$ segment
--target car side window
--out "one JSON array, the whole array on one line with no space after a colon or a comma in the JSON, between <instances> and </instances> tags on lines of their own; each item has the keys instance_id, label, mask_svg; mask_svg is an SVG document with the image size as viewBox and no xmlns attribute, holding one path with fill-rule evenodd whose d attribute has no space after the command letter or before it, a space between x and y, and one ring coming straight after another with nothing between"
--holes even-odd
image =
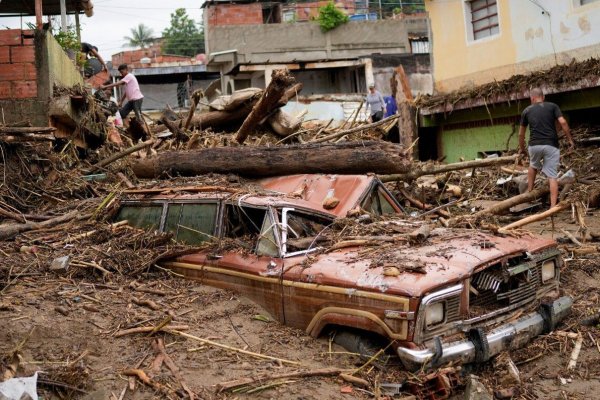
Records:
<instances>
[{"instance_id":1,"label":"car side window","mask_svg":"<svg viewBox=\"0 0 600 400\"><path fill-rule=\"evenodd\" d=\"M381 188L378 188L377 191L382 215L395 214L399 213L398 212L390 202Z\"/></svg>"},{"instance_id":2,"label":"car side window","mask_svg":"<svg viewBox=\"0 0 600 400\"><path fill-rule=\"evenodd\" d=\"M264 218L257 244L256 251L257 255L261 255L275 257L279 257L279 248L276 237L275 232L275 224L271 217L269 213L265 213L265 218Z\"/></svg>"},{"instance_id":3,"label":"car side window","mask_svg":"<svg viewBox=\"0 0 600 400\"><path fill-rule=\"evenodd\" d=\"M214 234L218 207L217 203L171 203L168 207L164 230L167 232L172 232L175 240L192 245L203 242L211 238Z\"/></svg>"},{"instance_id":4,"label":"car side window","mask_svg":"<svg viewBox=\"0 0 600 400\"><path fill-rule=\"evenodd\" d=\"M378 184L365 199L361 204L361 208L370 213L378 216L382 215L391 214L397 214L398 212L388 199L385 194L383 190Z\"/></svg>"},{"instance_id":5,"label":"car side window","mask_svg":"<svg viewBox=\"0 0 600 400\"><path fill-rule=\"evenodd\" d=\"M163 204L152 204L150 205L126 205L122 206L116 218L117 221L127 220L129 225L141 229L159 229L163 208Z\"/></svg>"},{"instance_id":6,"label":"car side window","mask_svg":"<svg viewBox=\"0 0 600 400\"><path fill-rule=\"evenodd\" d=\"M275 237L274 224L267 209L242 206L231 204L226 204L225 209L224 222L225 220L224 233L225 237L236 239L249 250L255 251L259 255L264 255L274 257L279 256L279 248Z\"/></svg>"}]
</instances>

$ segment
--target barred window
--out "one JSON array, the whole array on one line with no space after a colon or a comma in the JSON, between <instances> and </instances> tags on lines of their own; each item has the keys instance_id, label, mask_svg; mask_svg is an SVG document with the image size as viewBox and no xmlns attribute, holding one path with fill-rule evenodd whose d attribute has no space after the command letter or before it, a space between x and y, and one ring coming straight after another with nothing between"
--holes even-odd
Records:
<instances>
[{"instance_id":1,"label":"barred window","mask_svg":"<svg viewBox=\"0 0 600 400\"><path fill-rule=\"evenodd\" d=\"M473 40L476 40L495 35L499 33L499 25L497 4L497 0L472 0L474 1L469 1L470 9Z\"/></svg>"}]
</instances>

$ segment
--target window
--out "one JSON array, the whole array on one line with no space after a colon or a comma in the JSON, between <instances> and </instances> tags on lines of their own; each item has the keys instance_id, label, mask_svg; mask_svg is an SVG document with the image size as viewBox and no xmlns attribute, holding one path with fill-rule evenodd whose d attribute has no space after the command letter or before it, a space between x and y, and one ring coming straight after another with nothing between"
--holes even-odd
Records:
<instances>
[{"instance_id":1,"label":"window","mask_svg":"<svg viewBox=\"0 0 600 400\"><path fill-rule=\"evenodd\" d=\"M214 235L217 207L217 203L184 203L180 204L170 204L167 213L164 231L174 233L173 239L192 245L197 244L207 240Z\"/></svg>"},{"instance_id":2,"label":"window","mask_svg":"<svg viewBox=\"0 0 600 400\"><path fill-rule=\"evenodd\" d=\"M320 234L332 221L312 215L299 212L289 208L281 208L282 234L282 245L284 249L284 256L289 256L298 254L315 249L318 242L324 239Z\"/></svg>"},{"instance_id":3,"label":"window","mask_svg":"<svg viewBox=\"0 0 600 400\"><path fill-rule=\"evenodd\" d=\"M258 255L262 255L266 256L277 257L279 254L279 247L277 242L274 228L275 224L271 217L270 217L269 213L266 213L263 222L258 242L256 251Z\"/></svg>"},{"instance_id":4,"label":"window","mask_svg":"<svg viewBox=\"0 0 600 400\"><path fill-rule=\"evenodd\" d=\"M119 221L127 220L129 225L141 229L158 229L160 226L161 217L163 209L163 204L158 204L156 205L148 205L142 206L126 205L122 207L117 216L116 220Z\"/></svg>"},{"instance_id":5,"label":"window","mask_svg":"<svg viewBox=\"0 0 600 400\"><path fill-rule=\"evenodd\" d=\"M430 52L430 44L428 38L409 38L409 42L411 47L411 53L416 54L426 54Z\"/></svg>"},{"instance_id":6,"label":"window","mask_svg":"<svg viewBox=\"0 0 600 400\"><path fill-rule=\"evenodd\" d=\"M472 40L477 40L495 35L499 33L499 26L497 2L496 0L475 0L467 2L471 12L466 16L470 19L472 36Z\"/></svg>"},{"instance_id":7,"label":"window","mask_svg":"<svg viewBox=\"0 0 600 400\"><path fill-rule=\"evenodd\" d=\"M248 207L242 207L231 204L227 204L225 210L225 227L224 236L232 239L236 239L236 242L251 251L255 251L259 255L275 257L279 256L279 249L274 230L275 224L267 210L263 209Z\"/></svg>"},{"instance_id":8,"label":"window","mask_svg":"<svg viewBox=\"0 0 600 400\"><path fill-rule=\"evenodd\" d=\"M361 208L368 212L372 214L377 215L397 214L398 212L396 208L391 203L384 191L381 187L377 186L365 199L361 204Z\"/></svg>"}]
</instances>

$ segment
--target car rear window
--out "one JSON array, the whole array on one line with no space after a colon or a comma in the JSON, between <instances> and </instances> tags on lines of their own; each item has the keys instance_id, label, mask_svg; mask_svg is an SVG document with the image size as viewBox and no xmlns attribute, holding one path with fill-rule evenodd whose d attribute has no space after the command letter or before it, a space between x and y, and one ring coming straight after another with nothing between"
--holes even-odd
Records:
<instances>
[{"instance_id":1,"label":"car rear window","mask_svg":"<svg viewBox=\"0 0 600 400\"><path fill-rule=\"evenodd\" d=\"M176 240L192 245L200 243L209 239L214 235L217 212L218 208L216 203L201 203L189 204L183 203L181 204L169 204L164 229L167 232L172 232Z\"/></svg>"},{"instance_id":2,"label":"car rear window","mask_svg":"<svg viewBox=\"0 0 600 400\"><path fill-rule=\"evenodd\" d=\"M117 221L127 220L129 225L135 227L143 229L159 229L163 207L161 203L156 205L126 205L121 208L117 217Z\"/></svg>"}]
</instances>

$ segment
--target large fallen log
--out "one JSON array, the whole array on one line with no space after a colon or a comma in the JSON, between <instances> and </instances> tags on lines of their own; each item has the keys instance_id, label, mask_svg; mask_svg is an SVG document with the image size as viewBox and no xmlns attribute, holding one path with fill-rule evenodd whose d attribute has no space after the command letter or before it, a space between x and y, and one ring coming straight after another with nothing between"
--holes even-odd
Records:
<instances>
[{"instance_id":1,"label":"large fallen log","mask_svg":"<svg viewBox=\"0 0 600 400\"><path fill-rule=\"evenodd\" d=\"M402 147L388 142L345 142L333 144L309 144L281 147L221 147L195 150L184 152L180 151L162 152L153 157L138 161L131 167L138 178L151 178L167 175L193 176L209 173L232 173L255 177L311 173L352 174L406 172L411 168L410 163L402 153Z\"/></svg>"},{"instance_id":2,"label":"large fallen log","mask_svg":"<svg viewBox=\"0 0 600 400\"><path fill-rule=\"evenodd\" d=\"M296 81L294 79L287 70L274 70L271 77L271 81L261 97L236 133L236 141L240 144L244 142L248 135L275 109L280 106L279 102L286 93L286 89Z\"/></svg>"},{"instance_id":3,"label":"large fallen log","mask_svg":"<svg viewBox=\"0 0 600 400\"><path fill-rule=\"evenodd\" d=\"M442 165L429 164L425 164L421 166L416 166L411 170L405 173L389 175L383 175L378 177L384 182L399 181L411 181L416 179L421 176L438 174L453 171L498 165L509 164L514 162L519 157L516 155L503 157L482 159Z\"/></svg>"}]
</instances>

